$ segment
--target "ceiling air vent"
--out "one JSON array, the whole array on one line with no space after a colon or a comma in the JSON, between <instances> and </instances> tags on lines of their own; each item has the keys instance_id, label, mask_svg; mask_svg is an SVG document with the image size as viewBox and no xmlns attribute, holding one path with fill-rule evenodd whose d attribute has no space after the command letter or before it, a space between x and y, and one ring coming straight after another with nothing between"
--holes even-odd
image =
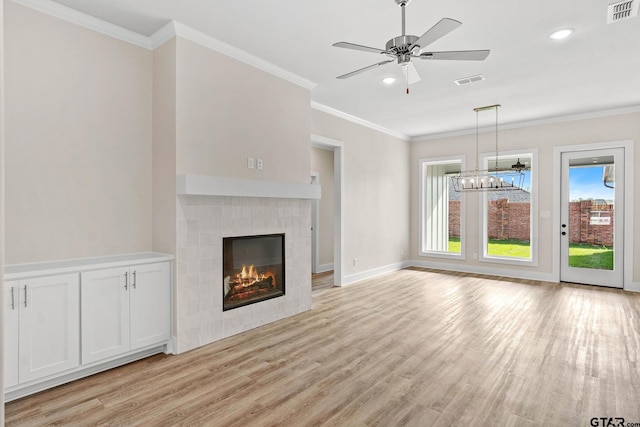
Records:
<instances>
[{"instance_id":1,"label":"ceiling air vent","mask_svg":"<svg viewBox=\"0 0 640 427\"><path fill-rule=\"evenodd\" d=\"M638 7L640 3L640 0L623 0L609 5L607 15L607 22L611 23L626 19L634 17L638 15Z\"/></svg>"},{"instance_id":2,"label":"ceiling air vent","mask_svg":"<svg viewBox=\"0 0 640 427\"><path fill-rule=\"evenodd\" d=\"M463 78L453 81L458 85L463 85L476 82L485 80L485 79L484 75L480 74L481 75L477 75Z\"/></svg>"}]
</instances>

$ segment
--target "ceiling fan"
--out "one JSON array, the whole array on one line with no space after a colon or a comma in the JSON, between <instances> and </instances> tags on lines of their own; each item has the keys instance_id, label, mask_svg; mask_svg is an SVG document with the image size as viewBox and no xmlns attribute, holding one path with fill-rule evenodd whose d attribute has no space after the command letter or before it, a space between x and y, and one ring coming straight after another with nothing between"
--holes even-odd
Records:
<instances>
[{"instance_id":1,"label":"ceiling fan","mask_svg":"<svg viewBox=\"0 0 640 427\"><path fill-rule=\"evenodd\" d=\"M332 46L386 55L391 58L383 61L337 77L339 79L345 79L389 63L395 60L403 67L407 84L412 84L421 80L420 76L411 62L411 58L419 58L425 60L469 60L482 61L489 55L490 50L443 51L437 52L424 51L425 47L459 27L463 23L449 18L443 18L420 37L405 34L405 6L412 0L393 0L402 8L402 35L389 40L386 44L385 50L346 42L338 42Z\"/></svg>"}]
</instances>

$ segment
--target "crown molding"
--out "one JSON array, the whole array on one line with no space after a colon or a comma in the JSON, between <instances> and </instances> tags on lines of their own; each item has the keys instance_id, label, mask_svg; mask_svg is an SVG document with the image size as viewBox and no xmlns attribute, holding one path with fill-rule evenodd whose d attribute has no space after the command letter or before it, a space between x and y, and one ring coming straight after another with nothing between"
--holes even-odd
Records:
<instances>
[{"instance_id":1,"label":"crown molding","mask_svg":"<svg viewBox=\"0 0 640 427\"><path fill-rule=\"evenodd\" d=\"M411 139L408 135L393 131L365 120L319 103L311 100L311 108L318 110L337 117L369 128L386 134L405 141L410 141Z\"/></svg>"},{"instance_id":2,"label":"crown molding","mask_svg":"<svg viewBox=\"0 0 640 427\"><path fill-rule=\"evenodd\" d=\"M176 35L220 53L271 74L291 82L311 91L316 85L316 84L295 74L228 44L178 22L173 22Z\"/></svg>"},{"instance_id":3,"label":"crown molding","mask_svg":"<svg viewBox=\"0 0 640 427\"><path fill-rule=\"evenodd\" d=\"M269 62L257 57L208 35L176 21L171 21L151 36L150 43L153 49L158 47L169 40L173 37L177 36L195 43L273 75L281 78L311 91L316 85L316 84Z\"/></svg>"},{"instance_id":4,"label":"crown molding","mask_svg":"<svg viewBox=\"0 0 640 427\"><path fill-rule=\"evenodd\" d=\"M637 113L640 112L640 104L630 106L580 113L545 118L504 124L500 124L500 130L516 129L534 126L539 126L574 121L594 119L617 115ZM433 134L411 137L410 142L424 142L453 137L468 135L476 133L476 128L456 131ZM478 129L482 133L496 130L491 126Z\"/></svg>"},{"instance_id":5,"label":"crown molding","mask_svg":"<svg viewBox=\"0 0 640 427\"><path fill-rule=\"evenodd\" d=\"M149 37L151 49L154 50L161 46L176 36L175 21L171 21L156 31Z\"/></svg>"},{"instance_id":6,"label":"crown molding","mask_svg":"<svg viewBox=\"0 0 640 427\"><path fill-rule=\"evenodd\" d=\"M269 62L259 58L176 21L171 21L154 33L150 38L94 17L58 3L48 0L10 0L16 3L60 19L149 50L155 49L174 37L179 36L225 55L309 90L314 88L316 84Z\"/></svg>"},{"instance_id":7,"label":"crown molding","mask_svg":"<svg viewBox=\"0 0 640 427\"><path fill-rule=\"evenodd\" d=\"M151 43L149 38L134 32L91 16L50 0L11 0L12 2L38 11L102 34L146 49L151 49Z\"/></svg>"}]
</instances>

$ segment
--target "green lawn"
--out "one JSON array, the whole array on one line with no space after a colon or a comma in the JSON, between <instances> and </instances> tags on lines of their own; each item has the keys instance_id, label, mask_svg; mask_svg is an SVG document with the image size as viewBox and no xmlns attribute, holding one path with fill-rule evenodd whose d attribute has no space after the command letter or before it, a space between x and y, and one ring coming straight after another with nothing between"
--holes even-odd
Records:
<instances>
[{"instance_id":1,"label":"green lawn","mask_svg":"<svg viewBox=\"0 0 640 427\"><path fill-rule=\"evenodd\" d=\"M460 238L458 237L450 237L448 243L448 251L451 252L460 253L461 251Z\"/></svg>"},{"instance_id":2,"label":"green lawn","mask_svg":"<svg viewBox=\"0 0 640 427\"><path fill-rule=\"evenodd\" d=\"M611 247L599 246L587 244L570 244L569 251L569 264L571 267L613 270L613 248Z\"/></svg>"},{"instance_id":3,"label":"green lawn","mask_svg":"<svg viewBox=\"0 0 640 427\"><path fill-rule=\"evenodd\" d=\"M494 240L492 238L489 242L488 254L492 256L516 257L527 258L530 256L530 248L529 241L511 240ZM450 237L448 244L448 252L460 252L460 237Z\"/></svg>"},{"instance_id":4,"label":"green lawn","mask_svg":"<svg viewBox=\"0 0 640 427\"><path fill-rule=\"evenodd\" d=\"M510 239L506 240L500 240L490 239L488 243L488 255L491 256L507 257L526 258L530 258L530 242L521 240Z\"/></svg>"},{"instance_id":5,"label":"green lawn","mask_svg":"<svg viewBox=\"0 0 640 427\"><path fill-rule=\"evenodd\" d=\"M611 247L588 245L590 244L570 244L569 251L569 263L571 267L613 270L613 248ZM514 240L498 240L490 239L488 245L488 254L491 256L526 258L530 258L530 245L529 241ZM458 253L461 251L460 237L450 237L448 244L448 251Z\"/></svg>"}]
</instances>

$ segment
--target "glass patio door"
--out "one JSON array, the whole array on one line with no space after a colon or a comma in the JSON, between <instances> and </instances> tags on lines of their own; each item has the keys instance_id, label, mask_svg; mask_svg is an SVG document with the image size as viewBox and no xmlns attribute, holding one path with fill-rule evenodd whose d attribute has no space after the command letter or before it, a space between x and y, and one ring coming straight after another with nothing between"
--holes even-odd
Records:
<instances>
[{"instance_id":1,"label":"glass patio door","mask_svg":"<svg viewBox=\"0 0 640 427\"><path fill-rule=\"evenodd\" d=\"M616 148L562 153L561 211L561 258L560 281L623 288L623 244L624 232L623 228L624 200L624 148Z\"/></svg>"}]
</instances>

